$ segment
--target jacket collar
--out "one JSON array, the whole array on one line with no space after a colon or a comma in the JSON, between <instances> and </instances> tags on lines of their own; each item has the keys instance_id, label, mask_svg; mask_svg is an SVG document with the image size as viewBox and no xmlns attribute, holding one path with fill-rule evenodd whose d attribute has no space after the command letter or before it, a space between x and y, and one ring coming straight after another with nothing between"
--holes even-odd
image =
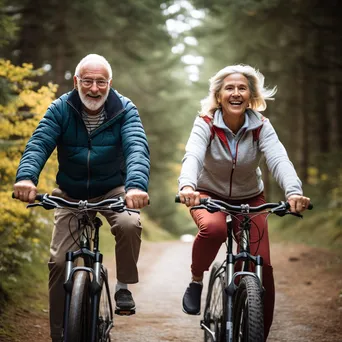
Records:
<instances>
[{"instance_id":1,"label":"jacket collar","mask_svg":"<svg viewBox=\"0 0 342 342\"><path fill-rule=\"evenodd\" d=\"M263 125L263 122L265 118L261 113L255 110L249 108L248 110L247 108L247 114L250 120L249 121L249 126L247 130L253 130Z\"/></svg>"},{"instance_id":2,"label":"jacket collar","mask_svg":"<svg viewBox=\"0 0 342 342\"><path fill-rule=\"evenodd\" d=\"M253 130L261 126L262 126L263 122L262 118L263 118L262 114L254 110L248 108L245 113L245 114L248 118L247 123L245 120L245 124L242 126L247 130L245 131ZM224 128L221 126L223 126L221 122L223 121L222 116L222 111L219 109L217 109L214 115L213 121L213 125L217 126L215 127Z\"/></svg>"},{"instance_id":3,"label":"jacket collar","mask_svg":"<svg viewBox=\"0 0 342 342\"><path fill-rule=\"evenodd\" d=\"M123 111L123 106L122 102L113 88L111 88L108 95L107 99L105 103L105 110L107 114L107 118L110 119L114 117ZM73 108L75 108L80 114L82 111L82 103L77 90L73 89L68 95L67 102L71 104Z\"/></svg>"}]
</instances>

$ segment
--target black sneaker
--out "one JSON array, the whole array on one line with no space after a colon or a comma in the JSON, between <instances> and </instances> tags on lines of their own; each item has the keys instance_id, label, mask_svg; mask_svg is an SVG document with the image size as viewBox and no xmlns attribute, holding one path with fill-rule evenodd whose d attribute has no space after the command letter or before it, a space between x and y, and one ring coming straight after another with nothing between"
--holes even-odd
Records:
<instances>
[{"instance_id":1,"label":"black sneaker","mask_svg":"<svg viewBox=\"0 0 342 342\"><path fill-rule=\"evenodd\" d=\"M188 314L193 315L200 315L201 305L201 294L203 286L201 283L195 282L191 282L187 288L183 297L183 311Z\"/></svg>"},{"instance_id":2,"label":"black sneaker","mask_svg":"<svg viewBox=\"0 0 342 342\"><path fill-rule=\"evenodd\" d=\"M119 314L124 314L122 315L128 314L126 315L135 313L135 303L133 299L132 294L129 290L125 289L120 289L115 293L114 298L116 302L116 308L115 312Z\"/></svg>"}]
</instances>

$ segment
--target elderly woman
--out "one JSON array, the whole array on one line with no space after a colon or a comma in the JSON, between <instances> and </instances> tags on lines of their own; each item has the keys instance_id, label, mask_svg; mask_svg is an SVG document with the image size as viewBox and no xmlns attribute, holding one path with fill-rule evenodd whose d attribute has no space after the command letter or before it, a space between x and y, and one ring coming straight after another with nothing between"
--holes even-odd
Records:
<instances>
[{"instance_id":1,"label":"elderly woman","mask_svg":"<svg viewBox=\"0 0 342 342\"><path fill-rule=\"evenodd\" d=\"M276 87L270 89L264 88L264 76L249 65L233 65L225 67L210 79L209 95L201 101L202 107L199 115L195 120L186 148L179 180L179 194L182 203L189 207L199 204L200 196L209 196L237 205L243 203L255 206L265 203L264 187L259 166L261 156L265 157L268 168L285 193L285 197L291 206L291 211L302 212L309 206L310 199L303 196L302 185L291 162L270 121L259 113L266 109L266 103L276 92ZM196 315L200 313L203 273L208 270L220 247L227 239L225 216L221 213L209 213L205 210L193 210L191 214L199 230L193 245L191 270L192 279L183 297L183 310L189 314ZM255 217L251 232L251 253L259 253L264 259L263 282L266 292L264 303L265 341L267 337L272 323L274 306L274 282L270 256L270 249L267 222L264 215ZM233 217L235 235L239 224Z\"/></svg>"}]
</instances>

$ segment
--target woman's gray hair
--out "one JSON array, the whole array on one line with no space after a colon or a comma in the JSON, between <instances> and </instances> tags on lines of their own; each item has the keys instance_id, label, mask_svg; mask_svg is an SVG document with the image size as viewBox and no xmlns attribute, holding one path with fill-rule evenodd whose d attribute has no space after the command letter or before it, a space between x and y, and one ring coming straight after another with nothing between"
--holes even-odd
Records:
<instances>
[{"instance_id":1,"label":"woman's gray hair","mask_svg":"<svg viewBox=\"0 0 342 342\"><path fill-rule=\"evenodd\" d=\"M228 66L218 71L214 76L209 79L209 93L207 97L201 100L201 106L200 115L206 115L213 116L214 112L219 108L219 104L217 100L217 96L221 89L225 78L230 75L236 73L242 74L247 78L249 87L251 93L250 108L259 111L265 110L267 106L265 100L274 100L273 96L277 91L277 87L270 89L264 87L264 75L251 66L242 64L237 64L235 65Z\"/></svg>"},{"instance_id":2,"label":"woman's gray hair","mask_svg":"<svg viewBox=\"0 0 342 342\"><path fill-rule=\"evenodd\" d=\"M107 69L109 76L110 79L112 79L112 69L109 63L103 56L96 54L89 54L83 58L78 64L76 67L75 72L75 76L79 76L79 73L83 65L89 62L99 63L103 65Z\"/></svg>"}]
</instances>

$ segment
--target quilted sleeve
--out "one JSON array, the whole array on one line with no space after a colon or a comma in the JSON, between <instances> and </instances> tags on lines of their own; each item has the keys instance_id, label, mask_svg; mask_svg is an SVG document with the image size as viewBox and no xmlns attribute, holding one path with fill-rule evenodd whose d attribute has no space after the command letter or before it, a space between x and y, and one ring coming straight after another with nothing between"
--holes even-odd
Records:
<instances>
[{"instance_id":1,"label":"quilted sleeve","mask_svg":"<svg viewBox=\"0 0 342 342\"><path fill-rule=\"evenodd\" d=\"M55 148L56 147L58 138L62 130L62 115L61 110L62 106L62 102L59 98L51 104L44 116L33 133L26 146L18 167L16 177L16 182L23 180L31 180L36 185L38 184L39 176L46 162Z\"/></svg>"},{"instance_id":2,"label":"quilted sleeve","mask_svg":"<svg viewBox=\"0 0 342 342\"><path fill-rule=\"evenodd\" d=\"M126 112L123 118L121 129L122 140L124 157L125 157L127 175L125 185L125 192L130 189L135 188L148 192L148 188L150 172L150 154L146 134L137 109L133 103L127 98L122 99Z\"/></svg>"}]
</instances>

